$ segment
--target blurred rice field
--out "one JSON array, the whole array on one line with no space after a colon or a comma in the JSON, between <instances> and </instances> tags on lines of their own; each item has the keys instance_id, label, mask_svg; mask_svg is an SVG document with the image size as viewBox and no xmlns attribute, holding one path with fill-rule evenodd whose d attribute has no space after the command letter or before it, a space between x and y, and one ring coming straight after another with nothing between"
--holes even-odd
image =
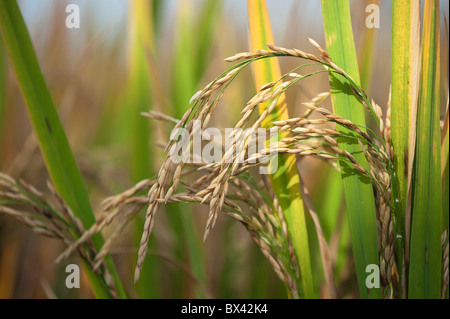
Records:
<instances>
[{"instance_id":1,"label":"blurred rice field","mask_svg":"<svg viewBox=\"0 0 450 319\"><path fill-rule=\"evenodd\" d=\"M164 155L162 144L167 142L170 127L163 122L151 121L141 116L141 112L156 110L180 119L187 109L190 97L230 66L223 59L236 53L250 50L246 0L148 0L143 7L147 14L133 10L132 2L124 0L21 0L19 4L32 38L45 79L87 186L90 199L96 214L100 213L102 200L127 189L142 179L155 177ZM219 217L216 227L204 245L201 240L209 208L181 203L162 207L154 228L145 273L136 288L132 281L144 216L129 225L110 251L126 290L134 298L288 298L286 289L243 227L224 215ZM55 265L55 260L63 248L61 243L38 235L20 223L6 216L0 216L0 298L92 298L93 294L87 276L83 276L80 289L65 288L65 265L80 262L75 256ZM49 177L26 111L26 107L4 47L0 40L0 171L45 190ZM304 159L300 174L310 190L335 262L335 277L338 294L340 298L359 298L353 262L342 187L338 174L318 160ZM381 105L386 105L390 88L391 1L354 1L350 2L353 29L360 67L369 74L363 78L363 88ZM267 0L276 45L313 51L307 37L325 44L320 1ZM250 69L245 71L230 86L210 125L223 129L237 122L243 105L254 95L256 90ZM305 110L301 102L310 101L317 93L329 90L328 75L322 74L309 79L305 84L287 92L290 117L301 116ZM448 1L441 1L441 113L445 112L448 90ZM381 7L381 26L378 30L365 28L365 6L370 3L378 3ZM67 29L65 7L71 3L78 4L81 10L81 29ZM321 267L317 241L311 247L313 268ZM279 59L283 73L297 66L296 59ZM314 283L320 294L323 279ZM322 107L332 109L328 99ZM331 213L337 221L325 217ZM334 201L323 201L331 196ZM314 227L309 217L308 226Z\"/></svg>"}]
</instances>

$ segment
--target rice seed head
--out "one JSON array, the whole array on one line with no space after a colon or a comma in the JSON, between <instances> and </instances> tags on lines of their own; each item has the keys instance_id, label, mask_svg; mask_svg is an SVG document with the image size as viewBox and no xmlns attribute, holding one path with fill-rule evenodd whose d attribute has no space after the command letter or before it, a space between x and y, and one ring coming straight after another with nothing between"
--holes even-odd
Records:
<instances>
[{"instance_id":1,"label":"rice seed head","mask_svg":"<svg viewBox=\"0 0 450 319\"><path fill-rule=\"evenodd\" d=\"M200 98L203 92L201 89L200 91L196 92L191 98L189 104L193 104L193 103L198 101Z\"/></svg>"}]
</instances>

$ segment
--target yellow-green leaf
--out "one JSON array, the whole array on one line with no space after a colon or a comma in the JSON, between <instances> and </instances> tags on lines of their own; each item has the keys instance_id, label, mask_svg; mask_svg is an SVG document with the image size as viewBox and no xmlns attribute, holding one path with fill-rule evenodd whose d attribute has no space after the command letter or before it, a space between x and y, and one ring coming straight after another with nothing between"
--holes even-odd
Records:
<instances>
[{"instance_id":1,"label":"yellow-green leaf","mask_svg":"<svg viewBox=\"0 0 450 319\"><path fill-rule=\"evenodd\" d=\"M286 219L288 230L300 268L301 276L302 297L307 298L311 298L315 297L308 240L308 235L306 226L304 205L301 197L299 176L298 176L295 156L282 154L278 158L278 169L270 178ZM266 44L274 44L273 36L266 4L265 0L248 0L248 5L251 45L253 50L266 48ZM281 72L277 59L266 59L259 61L255 61L253 67L256 87L258 88L281 77ZM262 126L267 128L270 122L277 120L285 120L289 118L288 113L285 95L284 94L279 98L277 106L273 113L263 121ZM268 107L268 102L260 105L260 114Z\"/></svg>"}]
</instances>

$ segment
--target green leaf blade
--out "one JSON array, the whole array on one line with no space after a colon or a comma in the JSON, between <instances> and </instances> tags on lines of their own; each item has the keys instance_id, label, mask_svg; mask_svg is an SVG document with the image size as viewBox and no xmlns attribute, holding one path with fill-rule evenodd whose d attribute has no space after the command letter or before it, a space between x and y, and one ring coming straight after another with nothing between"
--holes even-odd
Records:
<instances>
[{"instance_id":1,"label":"green leaf blade","mask_svg":"<svg viewBox=\"0 0 450 319\"><path fill-rule=\"evenodd\" d=\"M408 297L413 299L422 298L439 298L441 287L441 270L442 260L441 237L442 222L441 181L441 169L439 107L439 86L440 72L439 49L439 3L434 1L426 1L425 5L423 34L422 71L418 109L417 128L416 151L414 171L412 227L411 236Z\"/></svg>"},{"instance_id":2,"label":"green leaf blade","mask_svg":"<svg viewBox=\"0 0 450 319\"><path fill-rule=\"evenodd\" d=\"M373 264L378 265L379 261L378 252L377 225L373 192L370 180L355 174L353 169L346 163L341 162L341 169L351 236L360 293L362 298L381 298L381 290L376 288L371 289L367 288L365 283L366 275L365 270L368 265ZM323 18L327 50L335 63L346 71L359 86L360 80L351 22L349 5L347 0L322 0ZM338 115L348 119L358 125L365 126L365 117L363 107L352 92L348 84L331 73L330 82L334 112ZM360 165L367 169L369 164L356 141L342 138L337 140L341 149L353 155ZM347 130L339 128L340 132L347 134L353 134Z\"/></svg>"}]
</instances>

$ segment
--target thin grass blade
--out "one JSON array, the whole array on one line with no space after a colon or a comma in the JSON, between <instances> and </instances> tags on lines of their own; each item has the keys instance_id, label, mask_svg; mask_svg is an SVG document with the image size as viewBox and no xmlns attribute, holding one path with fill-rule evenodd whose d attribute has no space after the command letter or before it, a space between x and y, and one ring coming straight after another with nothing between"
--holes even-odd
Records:
<instances>
[{"instance_id":1,"label":"thin grass blade","mask_svg":"<svg viewBox=\"0 0 450 319\"><path fill-rule=\"evenodd\" d=\"M371 184L368 179L357 174L346 163L340 162L347 210L349 221L353 252L361 298L381 298L381 289L377 288L370 289L366 287L366 267L371 264L379 265L378 253L377 224L373 192ZM351 23L349 4L347 0L322 0L322 7L326 44L328 52L336 64L347 72L359 86L360 82L358 66ZM343 79L331 74L330 81L333 107L336 114L352 121L357 125L365 126L365 118L364 109L352 92L348 84ZM350 153L367 171L368 163L357 142L347 138L339 138L338 142L341 149ZM342 133L353 134L345 129L338 128Z\"/></svg>"}]
</instances>

